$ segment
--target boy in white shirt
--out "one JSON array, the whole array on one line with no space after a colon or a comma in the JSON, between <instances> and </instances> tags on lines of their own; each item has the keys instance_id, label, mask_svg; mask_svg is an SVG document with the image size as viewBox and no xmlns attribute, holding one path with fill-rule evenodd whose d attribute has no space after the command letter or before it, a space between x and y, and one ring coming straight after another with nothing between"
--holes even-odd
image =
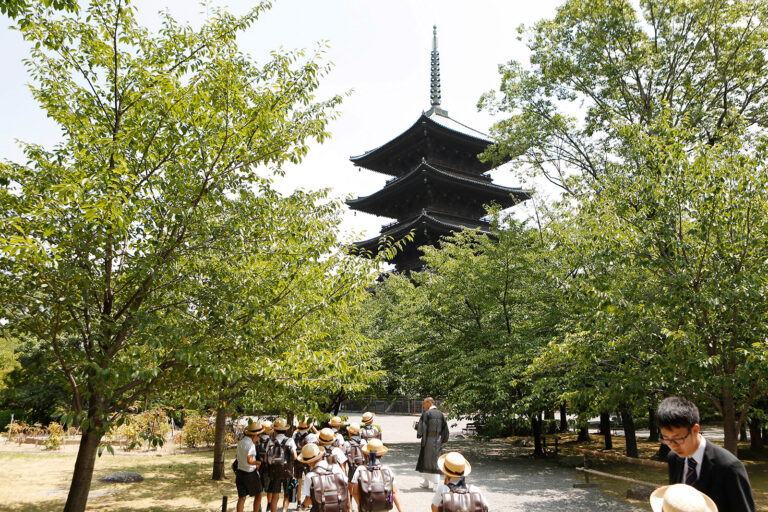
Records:
<instances>
[{"instance_id":1,"label":"boy in white shirt","mask_svg":"<svg viewBox=\"0 0 768 512\"><path fill-rule=\"evenodd\" d=\"M259 508L261 500L262 488L260 477L258 470L261 463L257 458L256 441L263 431L259 424L251 422L245 430L243 438L238 442L236 455L237 459L236 479L235 479L238 495L238 499L236 507L237 512L243 512L245 502L248 496L254 497L253 510L256 512Z\"/></svg>"},{"instance_id":2,"label":"boy in white shirt","mask_svg":"<svg viewBox=\"0 0 768 512\"><path fill-rule=\"evenodd\" d=\"M453 494L462 494L468 498L472 495L472 502L481 503L481 510L488 511L487 503L479 489L475 486L466 484L465 479L471 472L471 464L458 452L449 452L439 457L437 463L438 468L445 476L444 482L438 486L432 500L431 508L432 512L458 512L459 509L466 510L466 505L457 506L461 500L453 500ZM448 504L444 503L447 495L452 501Z\"/></svg>"}]
</instances>

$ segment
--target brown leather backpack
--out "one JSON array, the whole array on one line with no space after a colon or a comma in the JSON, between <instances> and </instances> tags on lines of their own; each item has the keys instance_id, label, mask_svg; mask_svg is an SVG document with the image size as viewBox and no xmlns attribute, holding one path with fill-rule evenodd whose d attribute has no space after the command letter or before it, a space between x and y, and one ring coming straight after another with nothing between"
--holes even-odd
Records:
<instances>
[{"instance_id":1,"label":"brown leather backpack","mask_svg":"<svg viewBox=\"0 0 768 512\"><path fill-rule=\"evenodd\" d=\"M348 482L344 474L331 471L330 469L320 468L314 468L316 474L312 476L311 480L310 495L312 504L311 508L311 512L348 512L349 506Z\"/></svg>"},{"instance_id":2,"label":"brown leather backpack","mask_svg":"<svg viewBox=\"0 0 768 512\"><path fill-rule=\"evenodd\" d=\"M365 466L358 476L358 485L360 493L360 504L361 512L381 512L393 509L393 491L394 477L389 468L383 468L380 466Z\"/></svg>"},{"instance_id":3,"label":"brown leather backpack","mask_svg":"<svg viewBox=\"0 0 768 512\"><path fill-rule=\"evenodd\" d=\"M477 491L470 491L466 486L457 486L449 485L450 491L442 493L442 504L439 508L439 512L488 512L488 506L482 494Z\"/></svg>"}]
</instances>

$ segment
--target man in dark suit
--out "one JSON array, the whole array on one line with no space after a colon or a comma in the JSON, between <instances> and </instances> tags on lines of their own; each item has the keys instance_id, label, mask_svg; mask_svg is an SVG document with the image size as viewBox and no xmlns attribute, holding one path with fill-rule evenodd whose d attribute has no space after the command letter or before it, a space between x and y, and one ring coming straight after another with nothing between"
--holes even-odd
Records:
<instances>
[{"instance_id":1,"label":"man in dark suit","mask_svg":"<svg viewBox=\"0 0 768 512\"><path fill-rule=\"evenodd\" d=\"M658 408L657 415L664 442L670 447L669 462L669 484L684 483L694 487L711 498L721 512L756 512L750 482L743 464L732 454L723 448L708 441L700 434L699 415L698 409L692 402L676 397L671 397L662 401Z\"/></svg>"}]
</instances>

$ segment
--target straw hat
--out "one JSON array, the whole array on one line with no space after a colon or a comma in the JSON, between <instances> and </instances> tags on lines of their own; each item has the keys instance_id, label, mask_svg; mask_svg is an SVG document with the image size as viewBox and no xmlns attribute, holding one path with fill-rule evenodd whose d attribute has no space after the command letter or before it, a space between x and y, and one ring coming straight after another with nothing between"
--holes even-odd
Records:
<instances>
[{"instance_id":1,"label":"straw hat","mask_svg":"<svg viewBox=\"0 0 768 512\"><path fill-rule=\"evenodd\" d=\"M458 452L449 452L439 456L437 463L438 468L441 472L450 477L457 478L464 476L468 476L471 472L471 466L467 460Z\"/></svg>"},{"instance_id":2,"label":"straw hat","mask_svg":"<svg viewBox=\"0 0 768 512\"><path fill-rule=\"evenodd\" d=\"M310 428L310 421L308 418L304 418L300 420L299 420L297 428L297 430L306 430Z\"/></svg>"},{"instance_id":3,"label":"straw hat","mask_svg":"<svg viewBox=\"0 0 768 512\"><path fill-rule=\"evenodd\" d=\"M268 420L265 420L261 422L262 429L263 428L264 429L264 433L266 434L270 434L273 430L273 426L272 422Z\"/></svg>"},{"instance_id":4,"label":"straw hat","mask_svg":"<svg viewBox=\"0 0 768 512\"><path fill-rule=\"evenodd\" d=\"M342 420L339 416L335 416L330 419L329 424L334 428L340 428L342 425Z\"/></svg>"},{"instance_id":5,"label":"straw hat","mask_svg":"<svg viewBox=\"0 0 768 512\"><path fill-rule=\"evenodd\" d=\"M374 413L370 412L365 412L362 416L362 420L364 424L368 425L372 424L372 423L374 419Z\"/></svg>"},{"instance_id":6,"label":"straw hat","mask_svg":"<svg viewBox=\"0 0 768 512\"><path fill-rule=\"evenodd\" d=\"M261 425L255 422L250 422L244 432L245 435L259 435L263 433L263 429Z\"/></svg>"},{"instance_id":7,"label":"straw hat","mask_svg":"<svg viewBox=\"0 0 768 512\"><path fill-rule=\"evenodd\" d=\"M351 435L356 435L360 433L360 426L356 424L352 423L347 426L347 432Z\"/></svg>"},{"instance_id":8,"label":"straw hat","mask_svg":"<svg viewBox=\"0 0 768 512\"><path fill-rule=\"evenodd\" d=\"M273 425L273 429L280 432L287 431L290 427L286 419L281 417L279 417L274 421Z\"/></svg>"},{"instance_id":9,"label":"straw hat","mask_svg":"<svg viewBox=\"0 0 768 512\"><path fill-rule=\"evenodd\" d=\"M366 445L362 447L362 452L366 455L373 453L378 457L382 456L388 452L388 448L383 445L382 441L376 438L372 438Z\"/></svg>"},{"instance_id":10,"label":"straw hat","mask_svg":"<svg viewBox=\"0 0 768 512\"><path fill-rule=\"evenodd\" d=\"M318 437L318 443L324 446L329 445L334 443L336 439L336 434L329 428L324 428L319 431Z\"/></svg>"},{"instance_id":11,"label":"straw hat","mask_svg":"<svg viewBox=\"0 0 768 512\"><path fill-rule=\"evenodd\" d=\"M325 450L322 446L319 446L313 443L310 443L305 445L302 449L300 454L296 460L302 463L309 464L316 461L320 460L324 456Z\"/></svg>"},{"instance_id":12,"label":"straw hat","mask_svg":"<svg viewBox=\"0 0 768 512\"><path fill-rule=\"evenodd\" d=\"M700 492L693 487L685 484L675 484L657 488L650 496L650 503L654 512L717 512L718 508L710 497Z\"/></svg>"}]
</instances>

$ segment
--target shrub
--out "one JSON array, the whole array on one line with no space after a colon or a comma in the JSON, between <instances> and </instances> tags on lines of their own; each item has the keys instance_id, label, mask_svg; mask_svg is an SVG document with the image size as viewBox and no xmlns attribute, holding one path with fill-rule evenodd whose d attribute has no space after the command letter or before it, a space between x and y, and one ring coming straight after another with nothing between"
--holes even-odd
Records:
<instances>
[{"instance_id":1,"label":"shrub","mask_svg":"<svg viewBox=\"0 0 768 512\"><path fill-rule=\"evenodd\" d=\"M210 420L208 416L204 416L197 414L191 414L186 419L182 432L182 440L184 445L191 448L203 446L211 446L214 442L215 426Z\"/></svg>"},{"instance_id":2,"label":"shrub","mask_svg":"<svg viewBox=\"0 0 768 512\"><path fill-rule=\"evenodd\" d=\"M109 435L112 439L123 440L127 442L126 451L143 446L146 441L148 446L154 448L163 444L165 439L171 431L171 427L168 423L168 417L165 410L161 408L147 410L137 414L125 416L122 423L111 430Z\"/></svg>"},{"instance_id":3,"label":"shrub","mask_svg":"<svg viewBox=\"0 0 768 512\"><path fill-rule=\"evenodd\" d=\"M48 425L47 429L48 436L44 443L47 450L58 450L63 443L64 437L64 430L61 424L56 422L52 422Z\"/></svg>"}]
</instances>

